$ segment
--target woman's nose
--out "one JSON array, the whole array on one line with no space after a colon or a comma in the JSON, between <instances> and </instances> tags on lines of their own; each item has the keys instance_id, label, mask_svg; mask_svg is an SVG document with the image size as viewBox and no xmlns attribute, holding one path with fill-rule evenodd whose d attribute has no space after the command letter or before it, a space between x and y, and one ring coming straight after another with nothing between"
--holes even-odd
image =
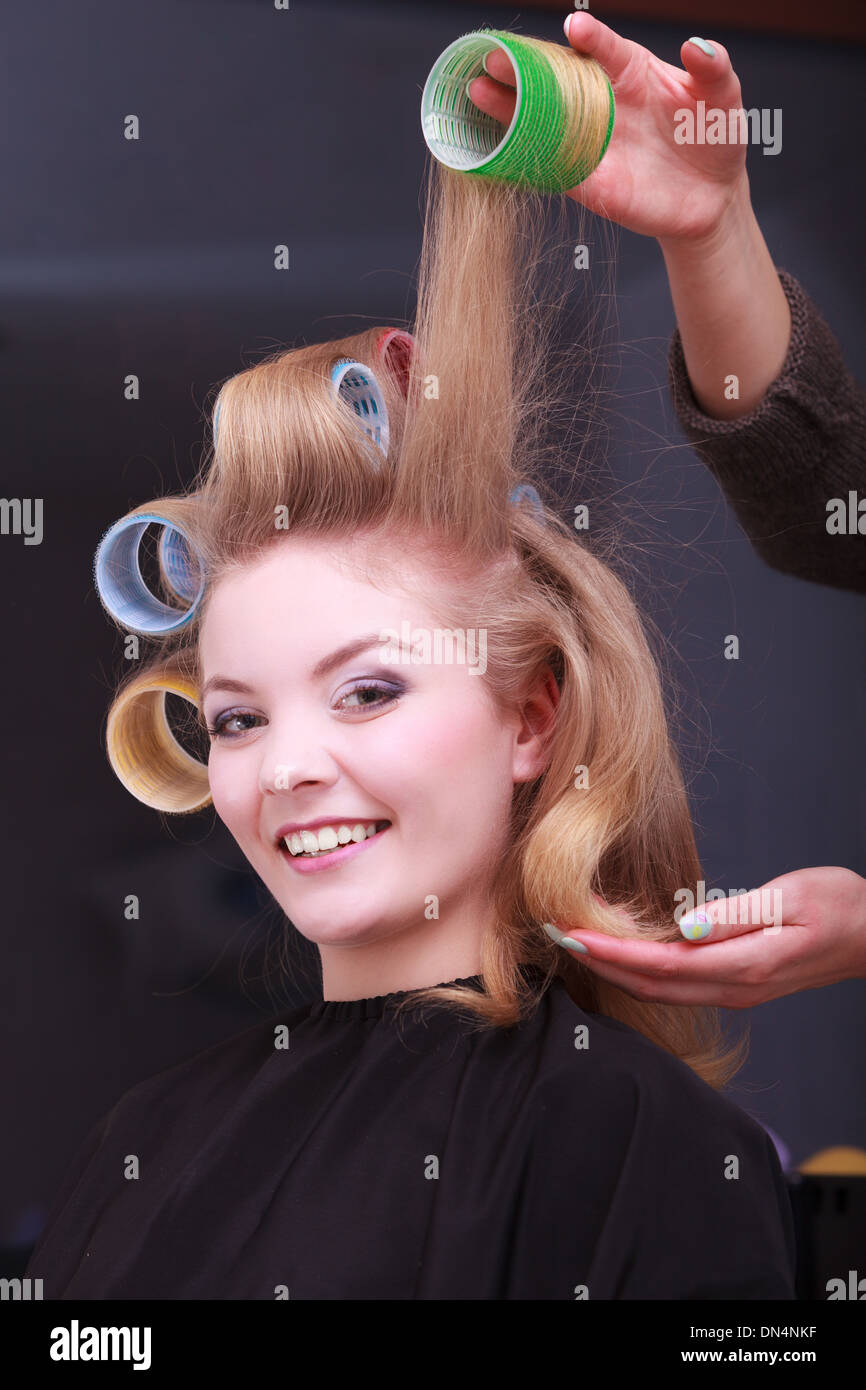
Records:
<instances>
[{"instance_id":1,"label":"woman's nose","mask_svg":"<svg viewBox=\"0 0 866 1390\"><path fill-rule=\"evenodd\" d=\"M267 730L267 736L262 740L259 773L259 784L261 792L289 791L306 784L329 784L336 778L337 770L334 760L323 744L321 734L312 729L303 731L296 721L291 729L284 727L281 732L273 726Z\"/></svg>"}]
</instances>

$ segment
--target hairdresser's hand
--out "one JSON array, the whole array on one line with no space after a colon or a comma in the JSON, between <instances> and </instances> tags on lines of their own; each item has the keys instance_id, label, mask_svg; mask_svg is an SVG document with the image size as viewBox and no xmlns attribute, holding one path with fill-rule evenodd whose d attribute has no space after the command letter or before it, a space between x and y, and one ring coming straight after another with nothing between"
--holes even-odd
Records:
<instances>
[{"instance_id":1,"label":"hairdresser's hand","mask_svg":"<svg viewBox=\"0 0 866 1390\"><path fill-rule=\"evenodd\" d=\"M642 942L556 924L565 935L587 945L589 953L574 956L594 973L643 1001L746 1008L804 989L815 989L850 978L866 978L866 880L844 867L816 867L784 874L748 894L749 911L743 911L744 896L708 901L700 910L713 924L708 938L670 943Z\"/></svg>"},{"instance_id":2,"label":"hairdresser's hand","mask_svg":"<svg viewBox=\"0 0 866 1390\"><path fill-rule=\"evenodd\" d=\"M641 45L623 38L586 11L574 11L569 18L569 40L574 51L596 58L612 82L617 109L611 142L595 172L567 194L595 212L639 234L661 238L702 238L718 227L729 204L746 183L746 147L743 143L718 144L676 143L675 134L684 121L676 113L688 110L695 114L698 100L726 111L741 106L741 89L726 49L713 38L714 58L686 40L679 51L686 70L662 61ZM515 77L509 58L496 48L486 58L491 77L478 77L469 84L468 95L479 108L504 124L510 123L515 107Z\"/></svg>"}]
</instances>

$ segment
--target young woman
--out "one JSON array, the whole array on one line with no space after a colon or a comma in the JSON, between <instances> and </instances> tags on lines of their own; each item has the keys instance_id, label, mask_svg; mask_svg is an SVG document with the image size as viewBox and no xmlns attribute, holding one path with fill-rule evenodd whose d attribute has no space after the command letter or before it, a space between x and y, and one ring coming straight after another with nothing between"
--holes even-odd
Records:
<instances>
[{"instance_id":1,"label":"young woman","mask_svg":"<svg viewBox=\"0 0 866 1390\"><path fill-rule=\"evenodd\" d=\"M713 1010L642 1003L591 973L549 925L557 919L655 943L676 939L675 894L701 877L683 782L667 723L659 666L623 578L543 497L551 455L544 429L565 401L550 345L551 308L537 292L543 200L433 165L413 335L381 329L277 354L225 382L216 401L215 452L187 497L148 504L176 520L205 585L188 622L156 638L159 649L119 690L108 729L112 763L128 787L154 807L194 810L209 799L287 918L287 934L316 943L323 998L265 1021L132 1089L95 1126L75 1160L27 1271L52 1299L793 1299L794 1249L790 1207L776 1152L767 1132L720 1091L743 1060L744 1044L726 1045ZM152 700L158 684L192 691L210 740L207 769L169 748ZM334 388L354 372L354 409Z\"/></svg>"}]
</instances>

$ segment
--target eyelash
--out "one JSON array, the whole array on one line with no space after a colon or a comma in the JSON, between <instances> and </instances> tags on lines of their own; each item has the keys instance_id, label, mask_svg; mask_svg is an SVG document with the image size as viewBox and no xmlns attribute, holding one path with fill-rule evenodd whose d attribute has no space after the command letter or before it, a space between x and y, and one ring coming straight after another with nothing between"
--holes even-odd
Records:
<instances>
[{"instance_id":1,"label":"eyelash","mask_svg":"<svg viewBox=\"0 0 866 1390\"><path fill-rule=\"evenodd\" d=\"M344 693L341 699L360 692L372 690L390 697L382 701L369 702L365 705L355 706L355 708L384 708L398 699L405 691L405 686L389 687L372 682L360 682ZM245 717L257 718L242 711L227 711L216 719L213 726L204 721L204 727L211 738L227 741L236 739L249 730L244 730L228 733L224 731L224 725L233 719L241 719Z\"/></svg>"}]
</instances>

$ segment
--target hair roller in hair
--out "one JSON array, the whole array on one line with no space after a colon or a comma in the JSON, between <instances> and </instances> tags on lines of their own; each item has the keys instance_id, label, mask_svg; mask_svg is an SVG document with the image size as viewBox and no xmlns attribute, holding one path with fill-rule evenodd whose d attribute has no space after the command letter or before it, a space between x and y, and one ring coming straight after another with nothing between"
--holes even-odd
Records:
<instances>
[{"instance_id":1,"label":"hair roller in hair","mask_svg":"<svg viewBox=\"0 0 866 1390\"><path fill-rule=\"evenodd\" d=\"M211 800L207 767L180 745L169 725L165 707L165 696L171 692L197 705L197 691L182 677L167 672L148 676L145 672L120 692L110 710L107 723L106 743L109 762L118 779L135 798L155 810L172 813L194 812L205 807Z\"/></svg>"},{"instance_id":2,"label":"hair roller in hair","mask_svg":"<svg viewBox=\"0 0 866 1390\"><path fill-rule=\"evenodd\" d=\"M564 192L579 184L596 168L606 150L613 130L615 110L613 89L601 65L591 57L579 55L569 47L500 30L483 29L461 36L444 50L429 73L422 93L421 120L425 142L437 160L452 169L547 192ZM503 50L509 58L516 78L516 100L513 118L507 127L479 109L466 93L472 79L485 75L483 60L494 47Z\"/></svg>"},{"instance_id":3,"label":"hair roller in hair","mask_svg":"<svg viewBox=\"0 0 866 1390\"><path fill-rule=\"evenodd\" d=\"M415 352L416 344L413 335L407 331L394 328L385 328L377 339L377 350L380 360L384 362L400 385L404 399L408 396L411 361Z\"/></svg>"},{"instance_id":4,"label":"hair roller in hair","mask_svg":"<svg viewBox=\"0 0 866 1390\"><path fill-rule=\"evenodd\" d=\"M387 410L383 394L375 375L370 368L352 359L343 357L336 360L331 369L331 381L337 395L353 409L366 433L381 450L383 455L387 456L389 440L389 426Z\"/></svg>"},{"instance_id":5,"label":"hair roller in hair","mask_svg":"<svg viewBox=\"0 0 866 1390\"><path fill-rule=\"evenodd\" d=\"M184 534L173 527L166 525L161 534L159 549L160 562L164 581L172 593L182 601L190 605L196 602L199 591L199 576L202 568L193 561L188 542Z\"/></svg>"},{"instance_id":6,"label":"hair roller in hair","mask_svg":"<svg viewBox=\"0 0 866 1390\"><path fill-rule=\"evenodd\" d=\"M515 507L519 506L525 501L529 502L540 521L544 521L545 517L543 505L537 489L533 486L528 484L521 484L514 488L509 495L509 501Z\"/></svg>"},{"instance_id":7,"label":"hair roller in hair","mask_svg":"<svg viewBox=\"0 0 866 1390\"><path fill-rule=\"evenodd\" d=\"M124 630L150 636L164 635L183 627L191 620L199 604L205 585L204 568L174 512L170 498L163 512L143 508L127 515L113 525L102 537L94 559L94 580L101 602L110 615ZM164 527L159 546L159 559L163 582L168 592L187 606L175 607L162 601L148 588L142 575L139 560L139 549L142 536L150 524Z\"/></svg>"}]
</instances>

